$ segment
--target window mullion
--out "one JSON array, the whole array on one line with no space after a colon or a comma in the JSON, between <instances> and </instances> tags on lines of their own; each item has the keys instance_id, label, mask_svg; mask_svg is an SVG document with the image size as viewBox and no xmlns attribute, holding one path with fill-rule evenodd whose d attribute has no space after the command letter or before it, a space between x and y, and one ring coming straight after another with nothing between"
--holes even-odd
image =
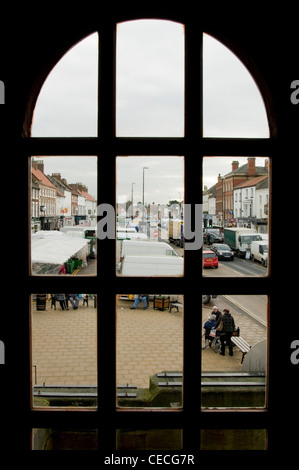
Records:
<instances>
[{"instance_id":1,"label":"window mullion","mask_svg":"<svg viewBox=\"0 0 299 470\"><path fill-rule=\"evenodd\" d=\"M97 258L98 266L97 288L99 301L98 306L98 383L99 441L103 447L108 449L114 446L114 420L116 388L115 333L116 329L115 308L115 240L106 238L102 240L98 239L98 254ZM115 24L108 21L99 32L99 54L98 129L99 142L98 163L98 207L103 204L115 208L115 156L114 152L115 112Z\"/></svg>"},{"instance_id":2,"label":"window mullion","mask_svg":"<svg viewBox=\"0 0 299 470\"><path fill-rule=\"evenodd\" d=\"M185 153L185 204L191 205L192 221L194 227L194 212L195 204L201 204L202 197L201 192L202 159L201 154L202 128L201 54L202 40L200 31L187 25L185 29L185 135L186 142ZM184 255L185 263L184 336L184 411L187 424L192 420L199 422L201 403L200 378L201 372L201 343L199 339L201 335L201 281L202 275L201 268L202 262L201 249L189 250L185 243L185 251ZM187 426L184 429L184 446L192 449L199 437L195 435L193 427Z\"/></svg>"}]
</instances>

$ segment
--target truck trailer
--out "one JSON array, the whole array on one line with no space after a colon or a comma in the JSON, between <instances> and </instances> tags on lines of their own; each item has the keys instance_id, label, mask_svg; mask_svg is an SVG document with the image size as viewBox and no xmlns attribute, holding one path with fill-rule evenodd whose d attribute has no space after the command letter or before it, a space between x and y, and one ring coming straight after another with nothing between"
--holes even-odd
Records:
<instances>
[{"instance_id":1,"label":"truck trailer","mask_svg":"<svg viewBox=\"0 0 299 470\"><path fill-rule=\"evenodd\" d=\"M175 244L180 247L183 247L184 243L183 222L182 220L178 219L170 219L169 222L169 240L170 242Z\"/></svg>"}]
</instances>

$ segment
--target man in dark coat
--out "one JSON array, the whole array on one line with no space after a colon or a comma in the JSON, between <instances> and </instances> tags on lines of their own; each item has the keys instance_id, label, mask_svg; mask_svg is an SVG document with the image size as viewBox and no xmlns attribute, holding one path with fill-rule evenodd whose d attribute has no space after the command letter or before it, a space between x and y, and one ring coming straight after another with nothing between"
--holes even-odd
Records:
<instances>
[{"instance_id":1,"label":"man in dark coat","mask_svg":"<svg viewBox=\"0 0 299 470\"><path fill-rule=\"evenodd\" d=\"M224 356L225 354L225 345L226 343L229 347L229 353L232 357L233 353L233 344L231 341L231 337L235 328L235 324L234 319L230 313L228 309L224 309L222 317L219 318L216 324L216 328L217 328L222 320L223 324L223 328L220 332L221 350L220 354Z\"/></svg>"}]
</instances>

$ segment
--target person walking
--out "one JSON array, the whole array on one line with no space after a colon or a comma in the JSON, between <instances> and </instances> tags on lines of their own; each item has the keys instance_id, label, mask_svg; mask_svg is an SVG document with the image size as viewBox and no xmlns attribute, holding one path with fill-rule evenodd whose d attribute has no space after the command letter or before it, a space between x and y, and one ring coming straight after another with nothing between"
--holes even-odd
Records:
<instances>
[{"instance_id":1,"label":"person walking","mask_svg":"<svg viewBox=\"0 0 299 470\"><path fill-rule=\"evenodd\" d=\"M220 331L221 350L220 354L224 356L225 354L225 345L228 345L229 349L229 355L233 356L233 344L231 340L232 335L234 330L235 330L235 323L234 319L227 308L223 310L223 315L220 317L216 323L216 329L218 328L222 320L222 328Z\"/></svg>"},{"instance_id":2,"label":"person walking","mask_svg":"<svg viewBox=\"0 0 299 470\"><path fill-rule=\"evenodd\" d=\"M73 308L73 309L77 309L79 305L79 299L78 294L68 294L68 298L70 301Z\"/></svg>"}]
</instances>

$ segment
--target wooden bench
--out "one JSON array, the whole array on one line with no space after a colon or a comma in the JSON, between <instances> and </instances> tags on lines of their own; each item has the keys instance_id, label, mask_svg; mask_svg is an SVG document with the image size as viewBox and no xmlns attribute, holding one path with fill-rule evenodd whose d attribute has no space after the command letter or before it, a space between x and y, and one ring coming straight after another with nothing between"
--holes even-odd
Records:
<instances>
[{"instance_id":1,"label":"wooden bench","mask_svg":"<svg viewBox=\"0 0 299 470\"><path fill-rule=\"evenodd\" d=\"M178 302L170 302L169 305L169 312L171 312L172 308L176 308L178 310L176 311L180 311L178 309L179 307L183 307L183 304Z\"/></svg>"},{"instance_id":2,"label":"wooden bench","mask_svg":"<svg viewBox=\"0 0 299 470\"><path fill-rule=\"evenodd\" d=\"M244 358L247 353L251 348L251 347L242 337L238 336L233 336L232 335L231 340L235 346L236 345L239 348L242 353L241 365L243 362Z\"/></svg>"}]
</instances>

